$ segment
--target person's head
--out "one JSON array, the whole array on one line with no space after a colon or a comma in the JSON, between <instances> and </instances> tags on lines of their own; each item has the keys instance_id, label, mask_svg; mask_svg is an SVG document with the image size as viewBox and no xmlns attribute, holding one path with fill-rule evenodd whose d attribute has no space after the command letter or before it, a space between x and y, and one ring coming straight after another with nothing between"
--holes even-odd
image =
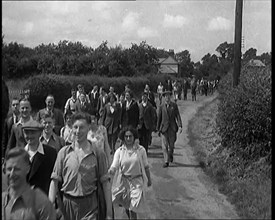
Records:
<instances>
[{"instance_id":1,"label":"person's head","mask_svg":"<svg viewBox=\"0 0 275 220\"><path fill-rule=\"evenodd\" d=\"M110 102L112 104L117 101L117 99L115 95L113 94L115 93L110 93L109 95L108 93L107 102Z\"/></svg>"},{"instance_id":2,"label":"person's head","mask_svg":"<svg viewBox=\"0 0 275 220\"><path fill-rule=\"evenodd\" d=\"M71 89L71 94L73 98L76 98L76 89L74 88Z\"/></svg>"},{"instance_id":3,"label":"person's head","mask_svg":"<svg viewBox=\"0 0 275 220\"><path fill-rule=\"evenodd\" d=\"M78 87L78 91L81 93L84 92L84 86L82 84L78 84L77 89Z\"/></svg>"},{"instance_id":4,"label":"person's head","mask_svg":"<svg viewBox=\"0 0 275 220\"><path fill-rule=\"evenodd\" d=\"M114 93L115 89L114 90L114 86L110 86L109 88L109 92L112 93Z\"/></svg>"},{"instance_id":5,"label":"person's head","mask_svg":"<svg viewBox=\"0 0 275 220\"><path fill-rule=\"evenodd\" d=\"M96 127L98 125L98 121L96 115L95 114L91 114L90 117L90 121L91 119L90 123L91 127Z\"/></svg>"},{"instance_id":6,"label":"person's head","mask_svg":"<svg viewBox=\"0 0 275 220\"><path fill-rule=\"evenodd\" d=\"M12 101L11 105L11 109L13 113L13 114L18 115L19 113L19 99L17 98L13 98Z\"/></svg>"},{"instance_id":7,"label":"person's head","mask_svg":"<svg viewBox=\"0 0 275 220\"><path fill-rule=\"evenodd\" d=\"M45 104L46 102L46 107L50 110L52 110L54 107L55 102L54 97L54 96L50 94L46 97Z\"/></svg>"},{"instance_id":8,"label":"person's head","mask_svg":"<svg viewBox=\"0 0 275 220\"><path fill-rule=\"evenodd\" d=\"M150 89L149 85L147 83L145 86L145 90L144 88L145 91L149 91Z\"/></svg>"},{"instance_id":9,"label":"person's head","mask_svg":"<svg viewBox=\"0 0 275 220\"><path fill-rule=\"evenodd\" d=\"M69 110L65 113L64 117L65 123L70 126L72 125L72 117L73 113Z\"/></svg>"},{"instance_id":10,"label":"person's head","mask_svg":"<svg viewBox=\"0 0 275 220\"><path fill-rule=\"evenodd\" d=\"M81 102L85 102L86 100L86 95L84 93L80 93L79 98L79 99Z\"/></svg>"},{"instance_id":11,"label":"person's head","mask_svg":"<svg viewBox=\"0 0 275 220\"><path fill-rule=\"evenodd\" d=\"M141 99L143 102L147 102L148 100L148 93L144 92L143 91L141 98Z\"/></svg>"},{"instance_id":12,"label":"person's head","mask_svg":"<svg viewBox=\"0 0 275 220\"><path fill-rule=\"evenodd\" d=\"M122 130L119 134L119 138L124 141L125 144L131 146L129 145L133 145L136 139L138 139L138 133L137 129L136 129L131 126L127 126L122 129Z\"/></svg>"},{"instance_id":13,"label":"person's head","mask_svg":"<svg viewBox=\"0 0 275 220\"><path fill-rule=\"evenodd\" d=\"M125 93L123 93L125 92L121 93L119 99L120 99L120 103L121 102L125 101Z\"/></svg>"},{"instance_id":14,"label":"person's head","mask_svg":"<svg viewBox=\"0 0 275 220\"><path fill-rule=\"evenodd\" d=\"M99 92L101 95L107 94L106 93L106 91L104 87L100 87Z\"/></svg>"},{"instance_id":15,"label":"person's head","mask_svg":"<svg viewBox=\"0 0 275 220\"><path fill-rule=\"evenodd\" d=\"M171 91L165 91L163 94L165 102L169 103L171 100L171 95L172 95Z\"/></svg>"},{"instance_id":16,"label":"person's head","mask_svg":"<svg viewBox=\"0 0 275 220\"><path fill-rule=\"evenodd\" d=\"M130 101L132 98L133 97L132 92L133 91L129 90L125 92L125 99L128 101Z\"/></svg>"},{"instance_id":17,"label":"person's head","mask_svg":"<svg viewBox=\"0 0 275 220\"><path fill-rule=\"evenodd\" d=\"M5 169L5 174L6 174L9 186L10 187L14 189L17 189L23 186L27 183L27 175L29 172L30 168L30 164L29 155L25 149L19 147L15 147L8 151L6 157Z\"/></svg>"},{"instance_id":18,"label":"person's head","mask_svg":"<svg viewBox=\"0 0 275 220\"><path fill-rule=\"evenodd\" d=\"M75 140L80 143L85 141L87 140L87 136L89 129L89 127L91 123L91 118L89 114L80 112L82 113L77 113L73 115L72 116L72 125L73 133L75 137Z\"/></svg>"},{"instance_id":19,"label":"person's head","mask_svg":"<svg viewBox=\"0 0 275 220\"><path fill-rule=\"evenodd\" d=\"M41 135L43 129L44 129L43 125L38 122L35 120L30 120L22 125L23 135L26 141L30 146L34 147L38 147L39 143L39 139Z\"/></svg>"},{"instance_id":20,"label":"person's head","mask_svg":"<svg viewBox=\"0 0 275 220\"><path fill-rule=\"evenodd\" d=\"M98 85L96 83L93 87L93 91L98 91Z\"/></svg>"},{"instance_id":21,"label":"person's head","mask_svg":"<svg viewBox=\"0 0 275 220\"><path fill-rule=\"evenodd\" d=\"M52 115L46 114L45 114L43 118L41 120L41 124L42 124L44 128L44 132L47 134L52 134L54 127L54 119L50 116Z\"/></svg>"},{"instance_id":22,"label":"person's head","mask_svg":"<svg viewBox=\"0 0 275 220\"><path fill-rule=\"evenodd\" d=\"M23 119L28 119L30 117L31 111L31 105L29 100L24 98L21 101L20 99L19 106L19 110L20 114Z\"/></svg>"}]
</instances>

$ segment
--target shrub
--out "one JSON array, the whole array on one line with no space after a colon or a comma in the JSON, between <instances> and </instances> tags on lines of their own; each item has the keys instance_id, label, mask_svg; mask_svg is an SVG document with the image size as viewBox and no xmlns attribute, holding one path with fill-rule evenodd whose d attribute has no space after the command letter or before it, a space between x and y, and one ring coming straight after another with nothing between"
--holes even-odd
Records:
<instances>
[{"instance_id":1,"label":"shrub","mask_svg":"<svg viewBox=\"0 0 275 220\"><path fill-rule=\"evenodd\" d=\"M222 145L228 148L233 148L243 157L249 159L257 159L269 155L271 160L271 110L271 71L269 67L261 70L255 69L243 69L241 73L239 85L235 88L231 87L232 81L231 75L227 74L220 82L219 87L219 93L220 103L218 108L217 123L218 132L222 139Z\"/></svg>"},{"instance_id":2,"label":"shrub","mask_svg":"<svg viewBox=\"0 0 275 220\"><path fill-rule=\"evenodd\" d=\"M127 83L133 91L133 93L135 98L139 98L140 95L144 88L145 84L149 84L153 92L156 92L156 88L160 81L164 83L166 79L164 75L156 76L154 77L151 75L135 77L104 77L96 75L69 76L67 75L44 74L40 74L27 79L26 83L24 83L24 89L30 89L30 101L31 101L33 110L37 111L38 110L45 107L45 100L47 95L50 94L54 95L55 99L55 106L60 109L63 110L66 101L71 95L70 91L72 87L76 88L78 84L83 84L87 93L91 91L94 85L103 86L108 91L111 84L115 87L115 91L119 94L123 92Z\"/></svg>"}]
</instances>

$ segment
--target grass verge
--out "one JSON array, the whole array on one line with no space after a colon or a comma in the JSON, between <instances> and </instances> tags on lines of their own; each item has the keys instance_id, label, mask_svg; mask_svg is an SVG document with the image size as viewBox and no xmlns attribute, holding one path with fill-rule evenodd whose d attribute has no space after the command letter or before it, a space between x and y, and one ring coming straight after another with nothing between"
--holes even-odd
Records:
<instances>
[{"instance_id":1,"label":"grass verge","mask_svg":"<svg viewBox=\"0 0 275 220\"><path fill-rule=\"evenodd\" d=\"M236 208L237 213L241 219L271 219L271 166L266 163L265 158L261 158L261 160L253 162L251 161L245 161L237 156L235 152L225 149L223 149L220 143L221 141L215 130L215 121L219 100L216 99L199 109L195 117L191 121L188 128L189 139L196 158L203 168L205 172L218 186L220 192L227 196L229 202L231 202Z\"/></svg>"}]
</instances>

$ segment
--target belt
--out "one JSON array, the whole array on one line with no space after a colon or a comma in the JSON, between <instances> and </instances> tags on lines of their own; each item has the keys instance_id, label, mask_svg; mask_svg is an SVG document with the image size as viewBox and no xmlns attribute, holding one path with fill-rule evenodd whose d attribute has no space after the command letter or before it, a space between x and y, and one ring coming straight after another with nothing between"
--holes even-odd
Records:
<instances>
[{"instance_id":1,"label":"belt","mask_svg":"<svg viewBox=\"0 0 275 220\"><path fill-rule=\"evenodd\" d=\"M94 190L91 194L80 196L73 196L69 194L65 193L63 193L63 197L64 196L69 199L83 199L91 197L97 194L93 193L95 192Z\"/></svg>"},{"instance_id":2,"label":"belt","mask_svg":"<svg viewBox=\"0 0 275 220\"><path fill-rule=\"evenodd\" d=\"M136 175L128 175L122 174L122 176L126 178L131 180L139 177L142 177L142 174Z\"/></svg>"}]
</instances>

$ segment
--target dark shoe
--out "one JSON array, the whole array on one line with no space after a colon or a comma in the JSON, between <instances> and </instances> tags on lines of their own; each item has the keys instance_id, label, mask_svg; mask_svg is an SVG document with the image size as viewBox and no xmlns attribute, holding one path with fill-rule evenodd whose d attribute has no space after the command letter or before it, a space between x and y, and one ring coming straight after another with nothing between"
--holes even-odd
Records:
<instances>
[{"instance_id":1,"label":"dark shoe","mask_svg":"<svg viewBox=\"0 0 275 220\"><path fill-rule=\"evenodd\" d=\"M163 168L165 168L169 166L169 163L168 162L163 164Z\"/></svg>"}]
</instances>

